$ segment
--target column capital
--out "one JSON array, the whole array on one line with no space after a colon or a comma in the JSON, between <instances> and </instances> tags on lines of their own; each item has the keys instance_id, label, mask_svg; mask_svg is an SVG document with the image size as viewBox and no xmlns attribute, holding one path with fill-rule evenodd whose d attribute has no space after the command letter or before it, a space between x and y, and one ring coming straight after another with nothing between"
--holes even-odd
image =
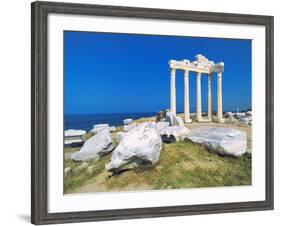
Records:
<instances>
[{"instance_id":1,"label":"column capital","mask_svg":"<svg viewBox=\"0 0 281 226\"><path fill-rule=\"evenodd\" d=\"M217 75L218 77L222 77L222 72L218 72Z\"/></svg>"},{"instance_id":2,"label":"column capital","mask_svg":"<svg viewBox=\"0 0 281 226\"><path fill-rule=\"evenodd\" d=\"M188 76L189 72L189 70L184 70L184 78L186 78Z\"/></svg>"},{"instance_id":3,"label":"column capital","mask_svg":"<svg viewBox=\"0 0 281 226\"><path fill-rule=\"evenodd\" d=\"M175 74L176 70L175 68L170 68L171 73L172 74L170 75Z\"/></svg>"},{"instance_id":4,"label":"column capital","mask_svg":"<svg viewBox=\"0 0 281 226\"><path fill-rule=\"evenodd\" d=\"M197 72L196 77L196 79L200 79L201 81L202 73L201 72Z\"/></svg>"}]
</instances>

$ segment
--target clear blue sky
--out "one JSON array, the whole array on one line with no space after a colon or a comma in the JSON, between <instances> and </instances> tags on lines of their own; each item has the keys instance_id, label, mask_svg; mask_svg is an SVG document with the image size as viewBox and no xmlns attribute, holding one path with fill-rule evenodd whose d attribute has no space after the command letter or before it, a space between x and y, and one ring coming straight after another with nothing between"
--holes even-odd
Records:
<instances>
[{"instance_id":1,"label":"clear blue sky","mask_svg":"<svg viewBox=\"0 0 281 226\"><path fill-rule=\"evenodd\" d=\"M178 60L185 59L194 60L195 55L202 54L215 62L223 61L225 65L225 70L223 74L223 110L235 110L238 106L241 110L251 107L251 40L243 40L208 38L146 35L101 33L91 32L64 31L64 82L65 114L94 113L119 113L142 112L153 112L169 108L170 90L170 75L168 61L172 59ZM184 93L183 72L177 70L176 79L177 111L182 113L184 104ZM195 74L190 72L190 102L191 112L196 110L196 87ZM207 111L207 77L202 75L202 105L203 111ZM212 91L213 109L216 110L216 75L212 81Z\"/></svg>"}]
</instances>

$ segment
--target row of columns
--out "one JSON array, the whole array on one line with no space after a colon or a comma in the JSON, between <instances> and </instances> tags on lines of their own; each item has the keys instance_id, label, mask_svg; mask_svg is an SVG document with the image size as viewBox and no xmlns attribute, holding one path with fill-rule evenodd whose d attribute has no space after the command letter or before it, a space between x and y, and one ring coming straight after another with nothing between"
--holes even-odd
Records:
<instances>
[{"instance_id":1,"label":"row of columns","mask_svg":"<svg viewBox=\"0 0 281 226\"><path fill-rule=\"evenodd\" d=\"M190 117L189 98L189 71L185 69L184 74L184 119L186 123L190 123L191 121ZM217 76L217 121L219 122L223 122L222 113L222 74L220 71ZM172 68L171 69L171 73L170 90L171 90L170 97L170 109L175 115L176 113L176 77L175 79L176 73L176 69ZM197 120L198 122L202 121L202 108L201 85L201 73L197 71L196 79L197 83L196 88L197 95L196 96L197 102L197 106L196 110L197 114ZM211 80L212 76L208 74L208 121L212 121L212 103L211 84Z\"/></svg>"}]
</instances>

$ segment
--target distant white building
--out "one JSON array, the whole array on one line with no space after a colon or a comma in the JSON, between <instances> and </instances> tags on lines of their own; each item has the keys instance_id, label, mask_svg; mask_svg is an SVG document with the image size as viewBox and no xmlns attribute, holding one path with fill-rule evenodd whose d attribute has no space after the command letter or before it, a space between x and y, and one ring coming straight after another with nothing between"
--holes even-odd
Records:
<instances>
[{"instance_id":1,"label":"distant white building","mask_svg":"<svg viewBox=\"0 0 281 226\"><path fill-rule=\"evenodd\" d=\"M64 132L64 145L67 146L79 146L85 141L85 137L86 131L83 130L79 130L69 129Z\"/></svg>"}]
</instances>

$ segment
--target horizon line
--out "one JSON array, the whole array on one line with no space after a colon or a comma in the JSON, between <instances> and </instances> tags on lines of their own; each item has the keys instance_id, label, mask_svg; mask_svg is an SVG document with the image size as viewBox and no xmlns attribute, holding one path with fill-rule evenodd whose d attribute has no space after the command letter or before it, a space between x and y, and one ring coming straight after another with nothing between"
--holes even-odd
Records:
<instances>
[{"instance_id":1,"label":"horizon line","mask_svg":"<svg viewBox=\"0 0 281 226\"><path fill-rule=\"evenodd\" d=\"M101 114L138 114L151 113L155 113L155 114L161 111L161 110L157 111L143 112L113 112L107 113L109 112L105 113L93 113L95 112L89 113L64 113L64 115L84 115ZM247 111L247 110L252 107L246 107L248 108L243 109L245 108L239 108L239 112ZM222 112L237 112L237 109L233 110L226 110ZM177 114L185 113L184 112L184 111L178 111ZM189 113L191 114L196 113L196 111L192 111L192 112ZM202 113L207 113L207 111L202 111ZM217 111L212 111L215 112ZM163 110L165 110L164 108Z\"/></svg>"}]
</instances>

